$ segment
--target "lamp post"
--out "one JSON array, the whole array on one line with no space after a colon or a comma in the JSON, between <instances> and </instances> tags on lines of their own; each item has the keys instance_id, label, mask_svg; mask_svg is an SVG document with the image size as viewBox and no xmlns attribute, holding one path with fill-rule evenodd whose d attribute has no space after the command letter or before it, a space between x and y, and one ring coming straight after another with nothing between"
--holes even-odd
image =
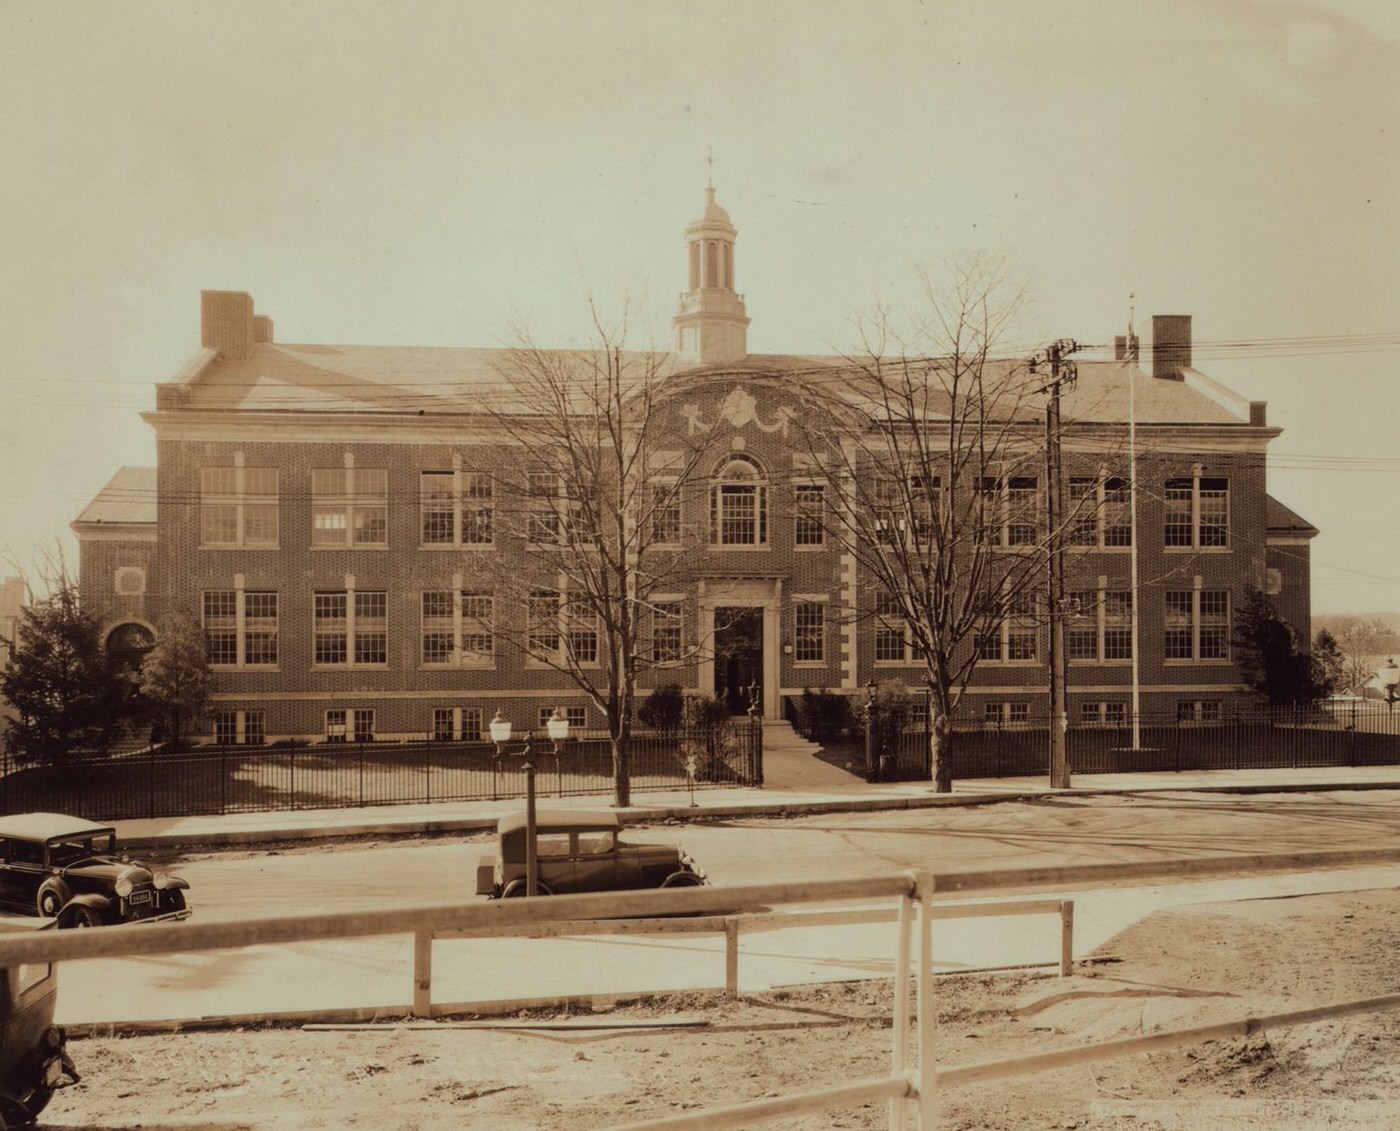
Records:
<instances>
[{"instance_id":1,"label":"lamp post","mask_svg":"<svg viewBox=\"0 0 1400 1131\"><path fill-rule=\"evenodd\" d=\"M536 833L537 827L536 815L534 766L532 760L531 733L527 730L522 750L518 753L523 759L522 767L526 772L527 792L526 825L526 897L536 896L538 889L538 871ZM491 738L496 747L498 759L506 754L504 748L511 738L512 725L499 709L489 725Z\"/></svg>"},{"instance_id":2,"label":"lamp post","mask_svg":"<svg viewBox=\"0 0 1400 1131\"><path fill-rule=\"evenodd\" d=\"M553 745L553 753L556 764L557 790L558 796L562 798L562 773L561 764L562 744L567 739L569 730L569 723L563 712L561 707L557 706L547 721L546 726L547 733Z\"/></svg>"}]
</instances>

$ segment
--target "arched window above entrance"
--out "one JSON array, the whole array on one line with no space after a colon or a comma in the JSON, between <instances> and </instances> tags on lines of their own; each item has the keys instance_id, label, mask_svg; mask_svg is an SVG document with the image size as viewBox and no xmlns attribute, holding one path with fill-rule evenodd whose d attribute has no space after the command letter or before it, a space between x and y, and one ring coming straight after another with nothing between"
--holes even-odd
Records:
<instances>
[{"instance_id":1,"label":"arched window above entrance","mask_svg":"<svg viewBox=\"0 0 1400 1131\"><path fill-rule=\"evenodd\" d=\"M711 488L711 543L720 546L763 546L768 544L768 486L762 468L748 456L735 454L717 472Z\"/></svg>"}]
</instances>

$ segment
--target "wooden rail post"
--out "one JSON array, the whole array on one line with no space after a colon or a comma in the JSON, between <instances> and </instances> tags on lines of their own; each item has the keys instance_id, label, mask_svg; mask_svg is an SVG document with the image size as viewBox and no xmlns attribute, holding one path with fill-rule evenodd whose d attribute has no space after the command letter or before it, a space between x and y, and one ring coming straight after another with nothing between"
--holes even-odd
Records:
<instances>
[{"instance_id":1,"label":"wooden rail post","mask_svg":"<svg viewBox=\"0 0 1400 1131\"><path fill-rule=\"evenodd\" d=\"M937 1089L936 1052L937 1017L933 991L933 906L934 878L932 872L922 871L917 874L916 884L920 910L917 997L919 1035L918 1124L920 1131L934 1131L937 1117Z\"/></svg>"},{"instance_id":2,"label":"wooden rail post","mask_svg":"<svg viewBox=\"0 0 1400 1131\"><path fill-rule=\"evenodd\" d=\"M726 957L725 980L726 996L733 999L738 997L739 935L739 921L732 917L726 917L725 922L725 933Z\"/></svg>"},{"instance_id":3,"label":"wooden rail post","mask_svg":"<svg viewBox=\"0 0 1400 1131\"><path fill-rule=\"evenodd\" d=\"M414 1017L432 1018L431 992L432 958L433 935L431 931L419 930L414 934L414 967L413 1012Z\"/></svg>"},{"instance_id":4,"label":"wooden rail post","mask_svg":"<svg viewBox=\"0 0 1400 1131\"><path fill-rule=\"evenodd\" d=\"M906 895L899 899L897 925L897 950L894 968L894 992L892 1076L906 1076L909 1067L910 981L909 961L910 953L910 936L913 917L914 900ZM904 1131L907 1114L907 1097L898 1095L889 1101L889 1131Z\"/></svg>"},{"instance_id":5,"label":"wooden rail post","mask_svg":"<svg viewBox=\"0 0 1400 1131\"><path fill-rule=\"evenodd\" d=\"M1062 977L1070 977L1073 971L1073 945L1074 901L1061 901L1060 906L1061 928L1061 948L1060 973Z\"/></svg>"}]
</instances>

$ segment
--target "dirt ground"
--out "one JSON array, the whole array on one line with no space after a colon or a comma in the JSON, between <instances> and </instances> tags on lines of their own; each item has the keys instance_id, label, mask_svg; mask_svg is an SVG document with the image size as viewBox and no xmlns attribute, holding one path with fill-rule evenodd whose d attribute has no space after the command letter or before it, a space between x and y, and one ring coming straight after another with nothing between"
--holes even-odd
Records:
<instances>
[{"instance_id":1,"label":"dirt ground","mask_svg":"<svg viewBox=\"0 0 1400 1131\"><path fill-rule=\"evenodd\" d=\"M530 1021L679 1023L672 1028L529 1030L378 1027L361 1031L253 1030L76 1039L70 1045L84 1082L55 1096L40 1126L69 1129L313 1129L598 1128L888 1073L890 1058L891 982L871 981L766 993L732 1004L701 997L639 1003L589 1017L531 1014ZM939 1064L951 1067L1135 1035L1400 991L1400 894L1389 890L1195 906L1156 914L1112 940L1072 979L1027 974L963 975L939 978ZM940 1129L1196 1131L1215 1128L1392 1128L1400 1125L1399 1012L1369 1014L945 1092ZM883 1104L769 1123L774 1129L884 1128Z\"/></svg>"}]
</instances>

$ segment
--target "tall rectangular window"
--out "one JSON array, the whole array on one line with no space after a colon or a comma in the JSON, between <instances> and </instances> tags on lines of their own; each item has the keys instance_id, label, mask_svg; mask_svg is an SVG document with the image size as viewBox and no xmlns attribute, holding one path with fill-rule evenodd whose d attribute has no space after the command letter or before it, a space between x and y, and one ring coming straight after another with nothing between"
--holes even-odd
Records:
<instances>
[{"instance_id":1,"label":"tall rectangular window","mask_svg":"<svg viewBox=\"0 0 1400 1131\"><path fill-rule=\"evenodd\" d=\"M313 594L313 663L318 666L381 667L387 664L387 593L383 591L332 591Z\"/></svg>"},{"instance_id":2,"label":"tall rectangular window","mask_svg":"<svg viewBox=\"0 0 1400 1131\"><path fill-rule=\"evenodd\" d=\"M824 605L819 602L795 602L794 607L794 630L795 662L823 662L825 658L825 642Z\"/></svg>"},{"instance_id":3,"label":"tall rectangular window","mask_svg":"<svg viewBox=\"0 0 1400 1131\"><path fill-rule=\"evenodd\" d=\"M904 663L908 660L907 629L898 597L887 591L881 591L876 595L874 633L874 658L875 662Z\"/></svg>"},{"instance_id":4,"label":"tall rectangular window","mask_svg":"<svg viewBox=\"0 0 1400 1131\"><path fill-rule=\"evenodd\" d=\"M974 642L980 659L993 662L1028 662L1037 659L1038 632L1037 621L1038 596L1033 590L1015 593L1008 601L999 623L989 631L978 634Z\"/></svg>"},{"instance_id":5,"label":"tall rectangular window","mask_svg":"<svg viewBox=\"0 0 1400 1131\"><path fill-rule=\"evenodd\" d=\"M1165 512L1164 545L1172 548L1195 549L1221 549L1229 547L1229 481L1223 477L1205 477L1194 474L1190 477L1179 477L1167 480L1165 487Z\"/></svg>"},{"instance_id":6,"label":"tall rectangular window","mask_svg":"<svg viewBox=\"0 0 1400 1131\"><path fill-rule=\"evenodd\" d=\"M1071 595L1072 605L1077 611L1068 621L1066 633L1067 655L1071 660L1096 661L1130 660L1132 656L1131 618L1132 612L1132 595L1130 590L1082 590Z\"/></svg>"},{"instance_id":7,"label":"tall rectangular window","mask_svg":"<svg viewBox=\"0 0 1400 1131\"><path fill-rule=\"evenodd\" d=\"M528 479L527 541L542 545L559 544L562 538L563 528L561 515L560 480L558 475L548 472L529 472Z\"/></svg>"},{"instance_id":8,"label":"tall rectangular window","mask_svg":"<svg viewBox=\"0 0 1400 1131\"><path fill-rule=\"evenodd\" d=\"M822 546L825 541L825 493L823 484L809 483L795 485L794 544L798 546Z\"/></svg>"},{"instance_id":9,"label":"tall rectangular window","mask_svg":"<svg viewBox=\"0 0 1400 1131\"><path fill-rule=\"evenodd\" d=\"M387 518L388 496L386 469L352 468L312 469L312 547L377 547L387 545Z\"/></svg>"},{"instance_id":10,"label":"tall rectangular window","mask_svg":"<svg viewBox=\"0 0 1400 1131\"><path fill-rule=\"evenodd\" d=\"M1013 547L1035 545L1040 500L1035 476L1007 476L1003 477L981 477L976 488L984 535L992 546Z\"/></svg>"},{"instance_id":11,"label":"tall rectangular window","mask_svg":"<svg viewBox=\"0 0 1400 1131\"><path fill-rule=\"evenodd\" d=\"M1071 545L1094 548L1131 547L1130 486L1122 477L1071 477L1068 484L1068 540Z\"/></svg>"},{"instance_id":12,"label":"tall rectangular window","mask_svg":"<svg viewBox=\"0 0 1400 1131\"><path fill-rule=\"evenodd\" d=\"M237 465L232 467L205 467L200 469L200 545L206 547L275 548L278 544L279 529L278 512L278 468L251 468Z\"/></svg>"},{"instance_id":13,"label":"tall rectangular window","mask_svg":"<svg viewBox=\"0 0 1400 1131\"><path fill-rule=\"evenodd\" d=\"M426 666L490 667L494 660L493 595L486 591L432 590L421 593L421 662Z\"/></svg>"},{"instance_id":14,"label":"tall rectangular window","mask_svg":"<svg viewBox=\"0 0 1400 1131\"><path fill-rule=\"evenodd\" d=\"M271 667L278 663L278 594L274 591L221 590L204 592L202 596L202 623L206 636L209 664L216 666Z\"/></svg>"},{"instance_id":15,"label":"tall rectangular window","mask_svg":"<svg viewBox=\"0 0 1400 1131\"><path fill-rule=\"evenodd\" d=\"M564 608L569 653L575 663L581 665L593 665L599 661L599 641L598 620L596 612L584 602L569 601Z\"/></svg>"},{"instance_id":16,"label":"tall rectangular window","mask_svg":"<svg viewBox=\"0 0 1400 1131\"><path fill-rule=\"evenodd\" d=\"M421 542L425 545L454 545L457 540L457 524L458 502L454 482L454 473L450 471L425 471L420 474L420 502Z\"/></svg>"},{"instance_id":17,"label":"tall rectangular window","mask_svg":"<svg viewBox=\"0 0 1400 1131\"><path fill-rule=\"evenodd\" d=\"M530 658L540 661L558 661L561 639L559 620L560 596L556 590L536 589L530 592L527 603L527 650Z\"/></svg>"},{"instance_id":18,"label":"tall rectangular window","mask_svg":"<svg viewBox=\"0 0 1400 1131\"><path fill-rule=\"evenodd\" d=\"M682 647L682 611L680 602L658 602L652 606L652 663L676 662L680 659Z\"/></svg>"},{"instance_id":19,"label":"tall rectangular window","mask_svg":"<svg viewBox=\"0 0 1400 1131\"><path fill-rule=\"evenodd\" d=\"M1225 590L1182 590L1165 592L1165 620L1164 657L1169 660L1229 660L1230 614L1229 592Z\"/></svg>"},{"instance_id":20,"label":"tall rectangular window","mask_svg":"<svg viewBox=\"0 0 1400 1131\"><path fill-rule=\"evenodd\" d=\"M651 484L650 491L652 543L662 545L679 544L682 538L681 501L677 484L672 482Z\"/></svg>"}]
</instances>

